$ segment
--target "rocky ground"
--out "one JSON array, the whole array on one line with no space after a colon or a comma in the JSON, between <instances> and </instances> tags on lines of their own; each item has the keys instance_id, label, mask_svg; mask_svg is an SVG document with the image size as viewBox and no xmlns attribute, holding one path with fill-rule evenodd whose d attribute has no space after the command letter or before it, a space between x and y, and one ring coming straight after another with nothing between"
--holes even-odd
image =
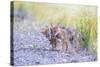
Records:
<instances>
[{"instance_id":1,"label":"rocky ground","mask_svg":"<svg viewBox=\"0 0 100 67\"><path fill-rule=\"evenodd\" d=\"M14 22L14 33L13 31L14 35L13 34L14 42L13 41L14 48L14 66L19 66L34 65L38 65L42 64L40 65L47 64L56 64L65 63L80 62L87 62L94 61L96 60L96 56L95 56L91 54L86 50L80 50L79 53L72 54L68 53L65 53L61 51L52 51L51 48L50 41L49 43L48 39L45 38L45 36L35 29L30 22L32 21L26 21L20 22L16 21L18 22Z\"/></svg>"}]
</instances>

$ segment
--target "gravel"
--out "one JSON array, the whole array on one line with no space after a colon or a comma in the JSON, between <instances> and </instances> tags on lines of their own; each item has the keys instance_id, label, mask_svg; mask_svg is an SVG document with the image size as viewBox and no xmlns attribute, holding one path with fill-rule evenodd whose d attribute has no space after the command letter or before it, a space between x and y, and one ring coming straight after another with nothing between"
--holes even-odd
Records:
<instances>
[{"instance_id":1,"label":"gravel","mask_svg":"<svg viewBox=\"0 0 100 67\"><path fill-rule=\"evenodd\" d=\"M88 54L85 55L86 52L85 51L83 56L82 53L72 55L74 54L72 54L64 53L60 51L54 51L50 50L51 48L50 42L40 33L38 32L33 33L35 34L30 34L30 36L27 32L27 34L16 32L14 32L14 66L19 66L34 65L38 65L42 64L40 65L47 64L54 64L65 63L80 62L86 62L95 61L96 59L96 57L90 54L86 55Z\"/></svg>"}]
</instances>

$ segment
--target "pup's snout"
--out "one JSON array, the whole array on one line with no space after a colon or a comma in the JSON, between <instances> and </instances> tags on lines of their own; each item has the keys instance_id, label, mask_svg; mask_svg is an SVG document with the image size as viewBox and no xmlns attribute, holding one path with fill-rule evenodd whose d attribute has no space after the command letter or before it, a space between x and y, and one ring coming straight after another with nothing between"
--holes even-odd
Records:
<instances>
[{"instance_id":1,"label":"pup's snout","mask_svg":"<svg viewBox=\"0 0 100 67\"><path fill-rule=\"evenodd\" d=\"M60 34L56 34L56 36L59 40L61 38Z\"/></svg>"}]
</instances>

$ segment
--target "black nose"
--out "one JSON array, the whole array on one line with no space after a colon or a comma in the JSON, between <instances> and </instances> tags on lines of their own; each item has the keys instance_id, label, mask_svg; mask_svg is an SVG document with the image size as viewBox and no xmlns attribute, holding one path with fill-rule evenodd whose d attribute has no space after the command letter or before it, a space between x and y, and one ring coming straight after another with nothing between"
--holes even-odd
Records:
<instances>
[{"instance_id":1,"label":"black nose","mask_svg":"<svg viewBox=\"0 0 100 67\"><path fill-rule=\"evenodd\" d=\"M58 33L56 36L57 38L61 38L61 37Z\"/></svg>"},{"instance_id":2,"label":"black nose","mask_svg":"<svg viewBox=\"0 0 100 67\"><path fill-rule=\"evenodd\" d=\"M70 41L73 41L75 39L72 37L71 36Z\"/></svg>"}]
</instances>

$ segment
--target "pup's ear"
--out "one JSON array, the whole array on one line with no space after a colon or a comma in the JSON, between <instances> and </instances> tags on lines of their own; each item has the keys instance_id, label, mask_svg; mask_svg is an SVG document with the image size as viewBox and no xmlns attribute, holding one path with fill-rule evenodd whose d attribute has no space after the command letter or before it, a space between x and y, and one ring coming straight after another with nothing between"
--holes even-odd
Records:
<instances>
[{"instance_id":1,"label":"pup's ear","mask_svg":"<svg viewBox=\"0 0 100 67\"><path fill-rule=\"evenodd\" d=\"M50 32L52 32L53 24L51 23L49 23L49 27L48 27Z\"/></svg>"},{"instance_id":2,"label":"pup's ear","mask_svg":"<svg viewBox=\"0 0 100 67\"><path fill-rule=\"evenodd\" d=\"M49 25L49 28L53 28L53 24L51 22Z\"/></svg>"},{"instance_id":3,"label":"pup's ear","mask_svg":"<svg viewBox=\"0 0 100 67\"><path fill-rule=\"evenodd\" d=\"M40 33L44 34L46 30L45 28L41 28L40 31Z\"/></svg>"},{"instance_id":4,"label":"pup's ear","mask_svg":"<svg viewBox=\"0 0 100 67\"><path fill-rule=\"evenodd\" d=\"M48 29L48 26L44 27L46 28L42 28L41 27L40 32L44 34Z\"/></svg>"}]
</instances>

